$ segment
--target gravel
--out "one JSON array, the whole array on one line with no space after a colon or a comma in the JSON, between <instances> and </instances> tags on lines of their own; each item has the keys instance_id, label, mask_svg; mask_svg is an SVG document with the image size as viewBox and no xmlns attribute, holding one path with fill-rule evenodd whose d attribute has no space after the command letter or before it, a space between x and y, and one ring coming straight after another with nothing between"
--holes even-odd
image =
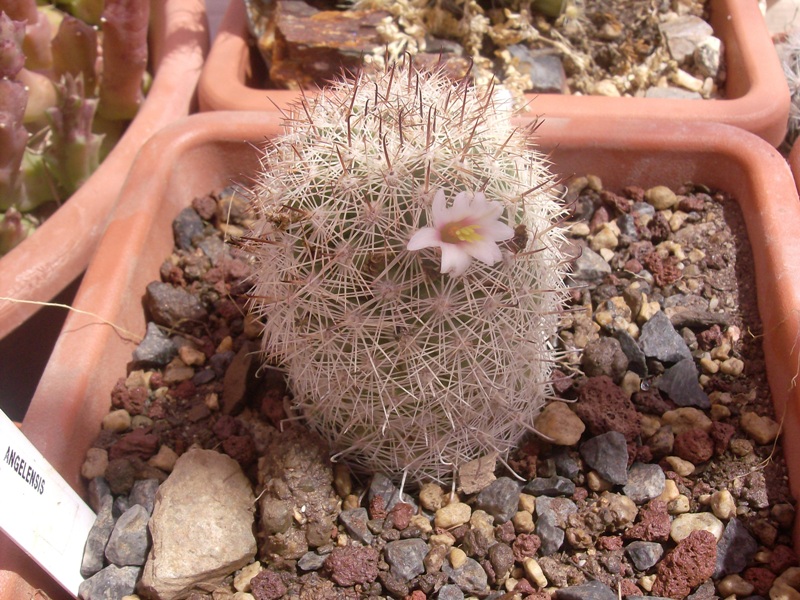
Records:
<instances>
[{"instance_id":1,"label":"gravel","mask_svg":"<svg viewBox=\"0 0 800 600\"><path fill-rule=\"evenodd\" d=\"M447 489L434 484L402 491L384 474L353 473L327 460L327 451L298 425L279 432L289 394L277 369L257 370L258 326L245 314L248 267L233 245L221 244L214 206L242 203L228 191L197 200L175 224L179 245L161 268L161 281L150 284L144 305L154 318L137 359L111 393L112 410L127 412L130 424L102 430L85 464L91 501L104 515L89 543L84 574L95 576L82 589L83 598L96 598L98 584L130 593L140 569L103 563L101 549L117 521L141 523L131 537L139 545L160 484L180 456L193 447L225 452L239 463L257 498L258 553L246 572L231 572L213 592L215 598L393 598L408 600L477 598L582 599L657 597L765 596L792 576L798 560L790 545L794 509L764 368L750 257L740 211L725 195L691 186L648 194L670 207L655 209L643 189L603 190L599 178L574 178L567 193L578 211L570 242L581 250L572 300L557 341L565 356L554 385L557 397L536 423L545 438L528 437L513 455L462 469L463 488ZM193 600L212 599L212 590L195 591Z\"/></svg>"}]
</instances>

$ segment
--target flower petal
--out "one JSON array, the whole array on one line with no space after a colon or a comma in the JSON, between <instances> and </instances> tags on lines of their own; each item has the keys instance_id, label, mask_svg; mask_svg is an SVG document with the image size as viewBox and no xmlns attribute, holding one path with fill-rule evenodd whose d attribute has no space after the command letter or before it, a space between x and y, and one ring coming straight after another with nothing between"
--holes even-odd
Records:
<instances>
[{"instance_id":1,"label":"flower petal","mask_svg":"<svg viewBox=\"0 0 800 600\"><path fill-rule=\"evenodd\" d=\"M482 223L479 230L484 237L495 242L504 241L510 239L514 236L514 229L505 224L498 221L494 221L489 223Z\"/></svg>"},{"instance_id":2,"label":"flower petal","mask_svg":"<svg viewBox=\"0 0 800 600\"><path fill-rule=\"evenodd\" d=\"M420 250L427 247L434 247L442 244L439 233L435 228L429 227L425 227L415 232L409 240L407 244L407 249L411 251Z\"/></svg>"},{"instance_id":3,"label":"flower petal","mask_svg":"<svg viewBox=\"0 0 800 600\"><path fill-rule=\"evenodd\" d=\"M454 199L452 205L447 214L447 221L451 222L460 221L466 218L474 215L474 209L471 203L471 196L466 192L459 192Z\"/></svg>"},{"instance_id":4,"label":"flower petal","mask_svg":"<svg viewBox=\"0 0 800 600\"><path fill-rule=\"evenodd\" d=\"M478 242L463 246L463 251L473 257L489 265L492 265L502 260L502 254L497 244L488 240Z\"/></svg>"},{"instance_id":5,"label":"flower petal","mask_svg":"<svg viewBox=\"0 0 800 600\"><path fill-rule=\"evenodd\" d=\"M444 243L441 246L442 250L441 269L441 273L449 273L452 275L460 275L464 273L471 263L472 259L470 255L463 249L457 245Z\"/></svg>"},{"instance_id":6,"label":"flower petal","mask_svg":"<svg viewBox=\"0 0 800 600\"><path fill-rule=\"evenodd\" d=\"M432 206L432 211L433 223L435 227L439 227L448 220L448 210L446 207L446 197L444 192L440 187L435 194Z\"/></svg>"}]
</instances>

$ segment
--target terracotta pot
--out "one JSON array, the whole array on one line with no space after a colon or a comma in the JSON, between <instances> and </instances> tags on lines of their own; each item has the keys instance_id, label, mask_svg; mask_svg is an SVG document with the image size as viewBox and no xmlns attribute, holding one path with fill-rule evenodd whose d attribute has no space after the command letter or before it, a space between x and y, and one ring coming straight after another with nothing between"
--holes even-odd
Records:
<instances>
[{"instance_id":1,"label":"terracotta pot","mask_svg":"<svg viewBox=\"0 0 800 600\"><path fill-rule=\"evenodd\" d=\"M533 113L546 117L586 118L594 115L603 120L639 118L668 126L685 121L704 121L726 123L753 132L776 147L783 141L789 112L789 94L787 85L768 30L756 2L736 0L711 0L711 26L724 43L728 74L726 86L727 99L698 100L623 98L545 94L529 94ZM276 107L285 107L299 93L283 90L266 90L259 86L259 76L263 79L264 66L248 30L243 0L231 0L203 70L199 85L200 110L270 110Z\"/></svg>"},{"instance_id":2,"label":"terracotta pot","mask_svg":"<svg viewBox=\"0 0 800 600\"><path fill-rule=\"evenodd\" d=\"M79 472L86 450L99 431L101 419L108 412L113 385L123 374L136 344L106 322L142 336L146 327L141 302L147 283L159 279L159 267L173 247L171 220L196 197L228 185L232 181L246 181L258 160L257 146L280 130L279 116L272 112L219 112L191 116L157 134L143 149L120 196L119 205L75 298L74 307L87 312L69 314L21 429L76 489L82 490ZM779 421L783 416L784 440L793 492L800 495L800 388L792 384L800 366L800 346L796 343L800 325L800 279L792 271L800 261L800 244L795 233L800 224L800 203L787 162L768 143L740 129L718 124L678 124L667 130L657 123L550 119L540 129L540 145L551 154L555 170L561 174L590 173L601 175L608 190L631 184L647 187L658 184L676 186L691 180L730 192L740 202L753 249L758 299L764 326L763 340L770 384ZM46 578L30 561L7 545L2 550L7 565L22 576L7 573L0 581L0 600L23 597L18 590L46 586Z\"/></svg>"},{"instance_id":3,"label":"terracotta pot","mask_svg":"<svg viewBox=\"0 0 800 600\"><path fill-rule=\"evenodd\" d=\"M195 107L195 91L198 78L209 45L204 0L152 0L150 56L154 71L152 86L138 114L116 146L86 183L28 239L0 259L0 297L26 301L50 301L84 271L101 236L133 159L144 142L164 125L191 112ZM38 310L39 306L0 300L0 340Z\"/></svg>"}]
</instances>

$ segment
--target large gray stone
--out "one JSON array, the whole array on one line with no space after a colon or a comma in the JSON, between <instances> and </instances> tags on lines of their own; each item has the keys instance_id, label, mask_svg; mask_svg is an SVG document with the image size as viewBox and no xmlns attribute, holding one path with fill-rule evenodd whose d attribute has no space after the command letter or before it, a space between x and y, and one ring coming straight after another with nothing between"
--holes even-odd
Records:
<instances>
[{"instance_id":1,"label":"large gray stone","mask_svg":"<svg viewBox=\"0 0 800 600\"><path fill-rule=\"evenodd\" d=\"M170 476L159 488L150 524L152 547L145 566L141 584L145 592L161 600L171 600L184 597L190 589L200 584L217 585L227 576L251 562L256 554L256 541L253 533L255 501L251 485L236 461L216 451L196 449L186 453L179 458Z\"/></svg>"}]
</instances>

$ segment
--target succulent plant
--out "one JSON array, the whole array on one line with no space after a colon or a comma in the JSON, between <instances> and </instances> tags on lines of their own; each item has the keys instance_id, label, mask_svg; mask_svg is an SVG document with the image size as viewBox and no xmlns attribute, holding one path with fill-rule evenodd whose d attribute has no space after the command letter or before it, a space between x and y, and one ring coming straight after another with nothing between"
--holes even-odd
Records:
<instances>
[{"instance_id":1,"label":"succulent plant","mask_svg":"<svg viewBox=\"0 0 800 600\"><path fill-rule=\"evenodd\" d=\"M241 243L256 263L250 309L264 321L264 357L284 366L297 412L333 446L335 454L371 471L381 471L419 482L426 479L445 481L460 464L491 452L508 453L530 429L549 394L551 369L556 357L552 344L564 297L561 217L563 211L546 158L532 144L533 125L513 128L509 99L491 89L478 89L465 81L453 82L438 72L422 72L400 63L335 82L293 108L282 136L268 143L251 195L257 223Z\"/></svg>"},{"instance_id":2,"label":"succulent plant","mask_svg":"<svg viewBox=\"0 0 800 600\"><path fill-rule=\"evenodd\" d=\"M24 219L27 224L39 222L57 203L67 199L94 171L141 105L147 58L147 28L150 3L137 0L73 0L58 4L70 14L50 3L37 4L35 0L0 1L0 211L13 210L23 213L40 212ZM22 241L32 228L11 227L15 235L6 235L0 250L0 256ZM19 215L13 211L4 222L15 225L19 220Z\"/></svg>"}]
</instances>

